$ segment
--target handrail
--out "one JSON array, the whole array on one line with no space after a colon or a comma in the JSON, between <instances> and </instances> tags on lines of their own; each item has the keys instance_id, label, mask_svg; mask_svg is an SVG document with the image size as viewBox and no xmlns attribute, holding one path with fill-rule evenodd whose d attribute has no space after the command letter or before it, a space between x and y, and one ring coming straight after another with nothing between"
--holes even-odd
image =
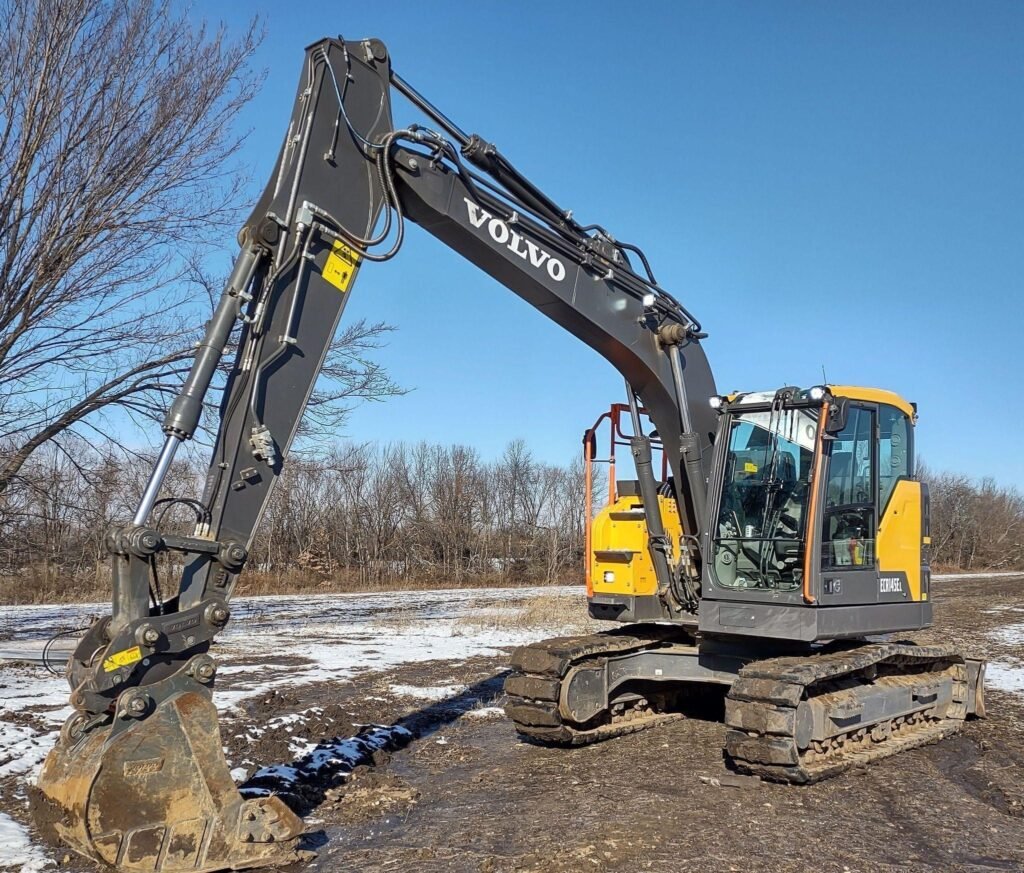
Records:
<instances>
[{"instance_id":1,"label":"handrail","mask_svg":"<svg viewBox=\"0 0 1024 873\"><path fill-rule=\"evenodd\" d=\"M593 584L591 563L592 539L593 471L591 466L595 463L608 463L608 506L618 499L616 477L616 446L629 446L632 435L624 432L622 428L622 417L630 411L627 403L613 403L606 412L602 413L583 434L585 503L584 509L585 529L585 579L588 598L593 594ZM609 452L607 458L597 458L598 432L605 420L609 422ZM668 458L662 450L662 481L668 477ZM653 449L663 448L659 437L650 437ZM647 410L642 407L638 410L641 415L648 415Z\"/></svg>"}]
</instances>

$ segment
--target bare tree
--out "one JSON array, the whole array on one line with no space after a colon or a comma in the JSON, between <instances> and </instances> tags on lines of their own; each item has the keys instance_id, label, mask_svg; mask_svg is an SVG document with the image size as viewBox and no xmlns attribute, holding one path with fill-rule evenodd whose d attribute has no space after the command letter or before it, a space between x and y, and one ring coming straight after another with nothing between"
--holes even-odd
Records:
<instances>
[{"instance_id":1,"label":"bare tree","mask_svg":"<svg viewBox=\"0 0 1024 873\"><path fill-rule=\"evenodd\" d=\"M232 160L241 142L233 121L260 81L248 64L259 39L254 20L237 40L193 22L161 0L0 0L0 441L8 451L0 467L0 492L6 489L33 451L48 441L88 427L87 419L117 406L130 416L155 412L162 404L161 394L178 383L193 337L185 325L196 311L174 309L188 298L190 266L207 251L208 241L221 242L235 222L244 180Z\"/></svg>"},{"instance_id":2,"label":"bare tree","mask_svg":"<svg viewBox=\"0 0 1024 873\"><path fill-rule=\"evenodd\" d=\"M300 433L308 438L334 439L346 421L352 407L362 401L380 401L408 393L393 380L384 367L373 358L373 353L380 349L386 337L396 329L384 321L371 322L361 319L342 327L333 339L301 425Z\"/></svg>"},{"instance_id":3,"label":"bare tree","mask_svg":"<svg viewBox=\"0 0 1024 873\"><path fill-rule=\"evenodd\" d=\"M523 441L513 441L499 458L485 463L475 451L459 445L343 443L288 463L255 541L240 590L262 592L366 588L384 586L581 582L584 561L585 477L580 457L565 465L550 465L532 457ZM0 602L103 598L110 579L102 533L106 526L132 509L125 496L139 489L140 467L121 463L115 445L71 445L66 452L52 442L31 457L14 485L0 495ZM935 570L1024 569L1024 495L1018 489L947 473L925 474L931 485L932 563ZM178 458L173 477L178 495L195 490L206 466ZM180 514L168 513L165 529L183 533L191 531L195 518L183 508ZM592 510L605 502L601 478L594 484ZM160 577L169 578L175 566L162 567Z\"/></svg>"}]
</instances>

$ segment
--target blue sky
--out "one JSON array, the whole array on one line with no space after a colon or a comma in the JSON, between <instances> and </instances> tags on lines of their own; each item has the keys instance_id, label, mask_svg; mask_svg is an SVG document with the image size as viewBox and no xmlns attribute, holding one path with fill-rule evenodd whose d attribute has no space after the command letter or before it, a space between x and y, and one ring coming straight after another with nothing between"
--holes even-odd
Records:
<instances>
[{"instance_id":1,"label":"blue sky","mask_svg":"<svg viewBox=\"0 0 1024 873\"><path fill-rule=\"evenodd\" d=\"M491 140L556 201L647 250L660 281L694 312L710 334L706 347L722 391L819 383L823 365L830 381L893 388L920 405L919 452L929 465L1023 486L1024 356L1019 339L1024 315L1024 2L822 3L818 2L514 3L475 2L326 4L293 0L287 3L223 3L197 11L241 26L255 10L268 30L256 63L268 71L265 86L242 119L253 130L243 151L257 189L266 178L279 148L306 44L324 36L379 37L389 45L395 69L466 129ZM355 439L460 441L493 457L510 438L523 436L541 459L564 462L576 453L582 431L611 401L622 399L621 379L609 365L494 281L416 228L396 260L364 268L345 316L388 320L399 328L379 357L409 395L358 409L344 435ZM415 119L407 104L398 101L396 124Z\"/></svg>"}]
</instances>

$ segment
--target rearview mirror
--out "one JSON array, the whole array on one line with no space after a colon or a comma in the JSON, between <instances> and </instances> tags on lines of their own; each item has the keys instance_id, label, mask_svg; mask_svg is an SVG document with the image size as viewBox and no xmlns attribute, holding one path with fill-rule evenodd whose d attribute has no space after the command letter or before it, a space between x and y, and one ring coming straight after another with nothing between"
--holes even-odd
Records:
<instances>
[{"instance_id":1,"label":"rearview mirror","mask_svg":"<svg viewBox=\"0 0 1024 873\"><path fill-rule=\"evenodd\" d=\"M848 415L848 399L844 397L839 398L835 398L833 402L828 408L828 415L824 425L826 434L834 436L841 432L846 426Z\"/></svg>"}]
</instances>

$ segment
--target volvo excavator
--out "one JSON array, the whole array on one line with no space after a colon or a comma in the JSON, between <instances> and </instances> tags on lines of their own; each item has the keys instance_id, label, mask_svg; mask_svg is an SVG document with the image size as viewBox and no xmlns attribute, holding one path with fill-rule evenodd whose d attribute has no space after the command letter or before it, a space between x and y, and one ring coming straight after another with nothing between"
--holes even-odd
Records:
<instances>
[{"instance_id":1,"label":"volvo excavator","mask_svg":"<svg viewBox=\"0 0 1024 873\"><path fill-rule=\"evenodd\" d=\"M946 645L915 645L892 637L931 624L927 487L914 477L914 407L890 391L827 384L720 395L701 344L707 334L691 311L657 282L645 253L597 224L583 224L524 177L495 145L462 129L396 73L382 41L325 38L307 48L288 130L271 178L238 236L240 251L187 375L163 422L165 441L132 520L106 534L112 565L112 610L86 632L66 666L73 710L37 782L60 837L82 855L124 870L172 873L283 865L302 857L303 822L278 796L242 797L227 770L212 693L218 667L212 643L230 621L232 593L359 272L399 253L408 221L422 227L600 354L623 375L627 399L606 416L614 445L629 446L636 478L619 481L611 469L609 501L588 526L586 568L590 616L612 623L608 632L551 640L517 649L506 684L507 713L522 736L554 746L590 743L680 718L688 693L711 687L725 691L725 761L740 771L783 782L807 783L949 735L984 710L983 664ZM228 348L235 350L219 405L219 422L203 495L192 499L162 497L176 450L197 432L214 377ZM171 555L185 568L166 598L150 583L158 559ZM161 529L166 508L176 499L196 514L190 536ZM395 127L390 106L396 93L408 100L429 123ZM596 428L585 436L588 476L600 449Z\"/></svg>"}]
</instances>

